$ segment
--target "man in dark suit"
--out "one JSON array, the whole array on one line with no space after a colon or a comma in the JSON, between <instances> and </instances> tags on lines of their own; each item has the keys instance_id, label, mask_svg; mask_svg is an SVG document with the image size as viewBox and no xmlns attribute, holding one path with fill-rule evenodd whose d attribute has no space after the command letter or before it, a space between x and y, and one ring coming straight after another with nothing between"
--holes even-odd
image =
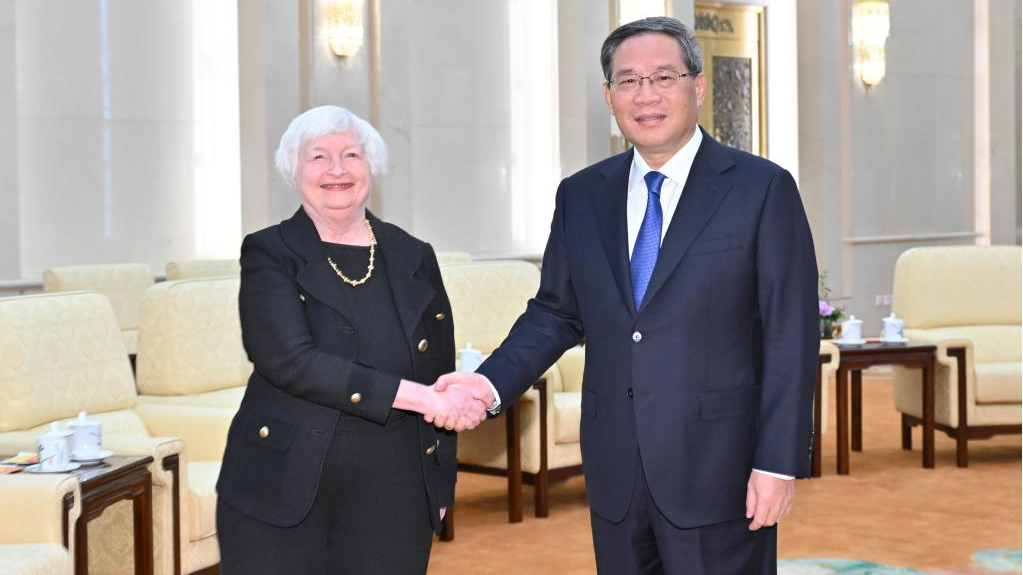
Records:
<instances>
[{"instance_id":1,"label":"man in dark suit","mask_svg":"<svg viewBox=\"0 0 1023 575\"><path fill-rule=\"evenodd\" d=\"M473 374L448 374L437 385L470 385L480 400L508 406L568 348L587 340L582 400L581 444L598 571L603 575L776 573L776 523L789 511L794 495L793 477L809 475L812 389L818 348L817 273L811 235L792 175L771 162L718 144L697 126L697 109L704 101L706 85L699 48L691 29L673 18L649 18L618 27L605 41L601 54L606 104L634 149L584 169L561 182L544 259L540 289L499 349Z\"/></svg>"}]
</instances>

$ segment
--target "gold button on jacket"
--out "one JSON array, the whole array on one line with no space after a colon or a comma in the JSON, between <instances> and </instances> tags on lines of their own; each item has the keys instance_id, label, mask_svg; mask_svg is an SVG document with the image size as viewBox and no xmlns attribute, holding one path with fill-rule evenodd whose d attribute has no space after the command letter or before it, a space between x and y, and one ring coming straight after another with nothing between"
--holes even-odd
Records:
<instances>
[{"instance_id":1,"label":"gold button on jacket","mask_svg":"<svg viewBox=\"0 0 1023 575\"><path fill-rule=\"evenodd\" d=\"M353 404L357 404L361 402L362 398L361 394L359 393L353 393L350 397L350 402Z\"/></svg>"},{"instance_id":2,"label":"gold button on jacket","mask_svg":"<svg viewBox=\"0 0 1023 575\"><path fill-rule=\"evenodd\" d=\"M436 445L432 445L426 449L425 452L426 455L433 455L433 454L436 450Z\"/></svg>"},{"instance_id":3,"label":"gold button on jacket","mask_svg":"<svg viewBox=\"0 0 1023 575\"><path fill-rule=\"evenodd\" d=\"M435 315L435 320L439 322L444 320L447 316L443 313L439 313Z\"/></svg>"},{"instance_id":4,"label":"gold button on jacket","mask_svg":"<svg viewBox=\"0 0 1023 575\"><path fill-rule=\"evenodd\" d=\"M426 352L428 348L428 342L425 338L419 342L417 349L421 352Z\"/></svg>"},{"instance_id":5,"label":"gold button on jacket","mask_svg":"<svg viewBox=\"0 0 1023 575\"><path fill-rule=\"evenodd\" d=\"M268 426L264 426L259 429L258 433L259 437L264 439L268 437L270 433Z\"/></svg>"}]
</instances>

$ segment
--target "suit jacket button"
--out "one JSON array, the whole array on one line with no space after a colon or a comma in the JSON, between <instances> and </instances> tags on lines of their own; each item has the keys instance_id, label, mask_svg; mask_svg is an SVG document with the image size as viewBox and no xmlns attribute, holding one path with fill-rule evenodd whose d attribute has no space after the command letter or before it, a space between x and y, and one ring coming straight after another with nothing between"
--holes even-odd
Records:
<instances>
[{"instance_id":1,"label":"suit jacket button","mask_svg":"<svg viewBox=\"0 0 1023 575\"><path fill-rule=\"evenodd\" d=\"M357 393L353 393L350 397L350 402L353 404L357 404L361 402L362 398L361 393L355 392Z\"/></svg>"},{"instance_id":2,"label":"suit jacket button","mask_svg":"<svg viewBox=\"0 0 1023 575\"><path fill-rule=\"evenodd\" d=\"M632 398L634 395L633 389L631 388L630 387L627 391L627 393L628 397Z\"/></svg>"},{"instance_id":3,"label":"suit jacket button","mask_svg":"<svg viewBox=\"0 0 1023 575\"><path fill-rule=\"evenodd\" d=\"M431 445L425 450L425 454L429 456L429 455L433 455L433 454L436 450L436 445Z\"/></svg>"},{"instance_id":4,"label":"suit jacket button","mask_svg":"<svg viewBox=\"0 0 1023 575\"><path fill-rule=\"evenodd\" d=\"M439 322L443 321L446 317L447 316L443 313L439 313L435 315L435 319L438 323Z\"/></svg>"},{"instance_id":5,"label":"suit jacket button","mask_svg":"<svg viewBox=\"0 0 1023 575\"><path fill-rule=\"evenodd\" d=\"M426 339L422 339L419 343L417 347L418 351L421 352L426 352L428 348L428 342Z\"/></svg>"},{"instance_id":6,"label":"suit jacket button","mask_svg":"<svg viewBox=\"0 0 1023 575\"><path fill-rule=\"evenodd\" d=\"M637 331L632 334L632 339L635 343L639 343L642 339L642 334L638 331Z\"/></svg>"},{"instance_id":7,"label":"suit jacket button","mask_svg":"<svg viewBox=\"0 0 1023 575\"><path fill-rule=\"evenodd\" d=\"M270 429L266 426L264 426L259 429L258 434L260 438L264 439L268 437L270 433Z\"/></svg>"},{"instance_id":8,"label":"suit jacket button","mask_svg":"<svg viewBox=\"0 0 1023 575\"><path fill-rule=\"evenodd\" d=\"M299 296L300 301L305 302L306 300L305 295L300 293Z\"/></svg>"}]
</instances>

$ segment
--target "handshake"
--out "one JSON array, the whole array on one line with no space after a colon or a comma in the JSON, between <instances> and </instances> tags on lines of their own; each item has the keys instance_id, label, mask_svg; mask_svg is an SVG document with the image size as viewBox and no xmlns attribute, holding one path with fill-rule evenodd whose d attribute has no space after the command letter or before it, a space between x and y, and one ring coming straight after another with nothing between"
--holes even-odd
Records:
<instances>
[{"instance_id":1,"label":"handshake","mask_svg":"<svg viewBox=\"0 0 1023 575\"><path fill-rule=\"evenodd\" d=\"M483 376L473 373L454 372L442 376L431 387L403 380L400 385L393 407L407 409L423 414L425 421L439 428L458 431L474 428L486 419L488 407L492 405L496 399L490 386Z\"/></svg>"}]
</instances>

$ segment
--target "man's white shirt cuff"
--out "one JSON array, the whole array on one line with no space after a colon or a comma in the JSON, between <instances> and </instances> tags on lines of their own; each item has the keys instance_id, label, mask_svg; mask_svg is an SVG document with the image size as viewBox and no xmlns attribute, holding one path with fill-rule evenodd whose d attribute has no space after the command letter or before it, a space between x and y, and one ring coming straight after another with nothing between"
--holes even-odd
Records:
<instances>
[{"instance_id":1,"label":"man's white shirt cuff","mask_svg":"<svg viewBox=\"0 0 1023 575\"><path fill-rule=\"evenodd\" d=\"M792 480L796 479L792 476L756 469L753 470L753 471L767 475L773 477L785 480Z\"/></svg>"}]
</instances>

